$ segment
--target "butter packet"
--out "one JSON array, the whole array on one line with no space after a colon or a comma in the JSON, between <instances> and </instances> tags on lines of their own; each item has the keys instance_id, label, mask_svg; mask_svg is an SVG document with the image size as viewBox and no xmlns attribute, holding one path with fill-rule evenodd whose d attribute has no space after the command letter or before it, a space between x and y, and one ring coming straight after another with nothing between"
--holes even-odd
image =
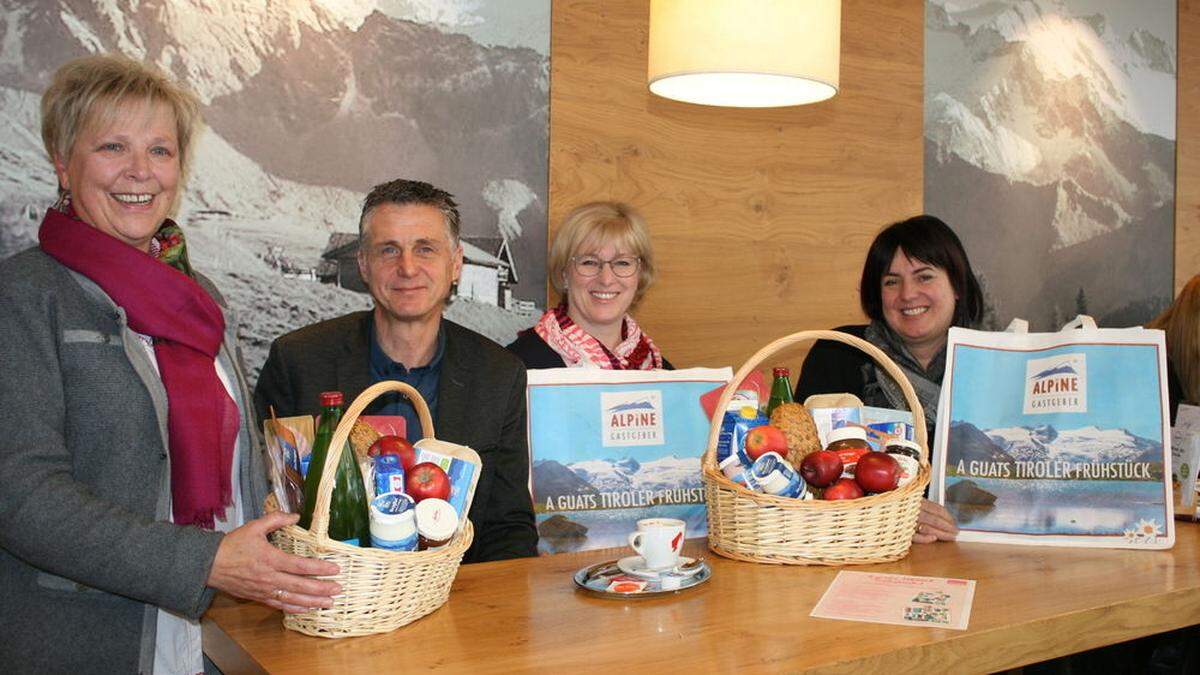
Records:
<instances>
[{"instance_id":1,"label":"butter packet","mask_svg":"<svg viewBox=\"0 0 1200 675\"><path fill-rule=\"evenodd\" d=\"M633 594L642 592L649 583L645 580L627 575L620 575L612 578L606 590L611 593Z\"/></svg>"}]
</instances>

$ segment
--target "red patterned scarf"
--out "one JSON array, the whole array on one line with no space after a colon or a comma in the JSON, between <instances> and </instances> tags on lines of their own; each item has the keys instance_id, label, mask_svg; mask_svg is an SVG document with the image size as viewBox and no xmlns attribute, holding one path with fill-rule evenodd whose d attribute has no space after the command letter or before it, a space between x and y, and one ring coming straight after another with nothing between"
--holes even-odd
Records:
<instances>
[{"instance_id":1,"label":"red patterned scarf","mask_svg":"<svg viewBox=\"0 0 1200 675\"><path fill-rule=\"evenodd\" d=\"M642 370L661 369L664 364L660 350L629 315L625 316L622 326L622 341L611 351L597 339L578 326L568 315L566 303L562 303L557 307L546 311L532 329L545 343L562 357L567 367L586 367L619 370Z\"/></svg>"},{"instance_id":2,"label":"red patterned scarf","mask_svg":"<svg viewBox=\"0 0 1200 675\"><path fill-rule=\"evenodd\" d=\"M126 312L131 330L153 338L155 355L168 401L168 430L174 522L212 528L216 517L224 517L224 508L232 503L231 468L240 412L217 375L214 362L224 337L225 321L219 306L194 279L177 269L79 220L73 213L49 209L38 232L41 249L67 267L93 280ZM177 226L168 219L160 231L168 233L155 249L187 267Z\"/></svg>"}]
</instances>

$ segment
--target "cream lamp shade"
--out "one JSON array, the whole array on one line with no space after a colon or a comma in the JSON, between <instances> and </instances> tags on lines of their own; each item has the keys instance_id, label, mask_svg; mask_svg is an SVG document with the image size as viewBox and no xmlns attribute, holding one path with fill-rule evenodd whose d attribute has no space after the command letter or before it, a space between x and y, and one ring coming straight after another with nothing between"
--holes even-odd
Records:
<instances>
[{"instance_id":1,"label":"cream lamp shade","mask_svg":"<svg viewBox=\"0 0 1200 675\"><path fill-rule=\"evenodd\" d=\"M833 97L839 87L841 0L650 0L648 84L652 93L671 99L698 104L739 107L774 107L813 103Z\"/></svg>"}]
</instances>

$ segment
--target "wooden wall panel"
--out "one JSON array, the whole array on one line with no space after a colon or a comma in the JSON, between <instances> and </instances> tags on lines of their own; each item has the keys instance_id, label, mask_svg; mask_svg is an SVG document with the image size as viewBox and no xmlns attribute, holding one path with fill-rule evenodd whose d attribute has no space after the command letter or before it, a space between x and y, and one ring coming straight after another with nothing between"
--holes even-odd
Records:
<instances>
[{"instance_id":1,"label":"wooden wall panel","mask_svg":"<svg viewBox=\"0 0 1200 675\"><path fill-rule=\"evenodd\" d=\"M773 110L740 110L689 106L651 96L645 86L648 0L554 0L552 19L550 193L551 234L566 211L587 200L613 198L631 202L647 214L660 263L661 277L635 314L678 366L738 364L773 337L799 329L827 327L863 319L857 307L857 277L865 248L881 225L922 211L922 148L923 2L912 0L843 0L841 92L829 101L810 106ZM1175 268L1176 290L1200 270L1200 0L1178 0L1178 93Z\"/></svg>"},{"instance_id":2,"label":"wooden wall panel","mask_svg":"<svg viewBox=\"0 0 1200 675\"><path fill-rule=\"evenodd\" d=\"M866 247L883 224L921 212L922 199L922 83L923 3L912 0L843 0L841 87L834 99L814 105L770 110L746 110L687 105L651 96L646 86L648 1L644 0L555 0L552 21L550 168L550 235L568 210L586 201L611 198L631 202L647 216L660 268L659 280L634 314L677 366L735 366L775 337L800 329L823 328L862 319L857 300L857 281Z\"/></svg>"},{"instance_id":3,"label":"wooden wall panel","mask_svg":"<svg viewBox=\"0 0 1200 675\"><path fill-rule=\"evenodd\" d=\"M1176 209L1175 266L1174 273L1176 292L1194 275L1200 272L1200 3L1196 0L1178 0L1178 39L1177 43L1178 67Z\"/></svg>"}]
</instances>

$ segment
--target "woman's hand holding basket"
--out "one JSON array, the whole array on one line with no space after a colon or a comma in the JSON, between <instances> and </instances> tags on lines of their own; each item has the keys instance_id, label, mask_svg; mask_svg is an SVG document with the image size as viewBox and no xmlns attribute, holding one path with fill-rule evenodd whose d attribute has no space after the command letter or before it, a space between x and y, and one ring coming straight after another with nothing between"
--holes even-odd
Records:
<instances>
[{"instance_id":1,"label":"woman's hand holding basket","mask_svg":"<svg viewBox=\"0 0 1200 675\"><path fill-rule=\"evenodd\" d=\"M285 553L268 542L266 537L269 533L297 522L299 518L298 514L275 512L249 522L226 535L219 546L208 580L208 585L237 597L253 600L289 613L299 613L314 608L327 608L333 606L333 597L343 591L337 582L313 578L320 576L332 576L338 574L340 568L334 563Z\"/></svg>"}]
</instances>

